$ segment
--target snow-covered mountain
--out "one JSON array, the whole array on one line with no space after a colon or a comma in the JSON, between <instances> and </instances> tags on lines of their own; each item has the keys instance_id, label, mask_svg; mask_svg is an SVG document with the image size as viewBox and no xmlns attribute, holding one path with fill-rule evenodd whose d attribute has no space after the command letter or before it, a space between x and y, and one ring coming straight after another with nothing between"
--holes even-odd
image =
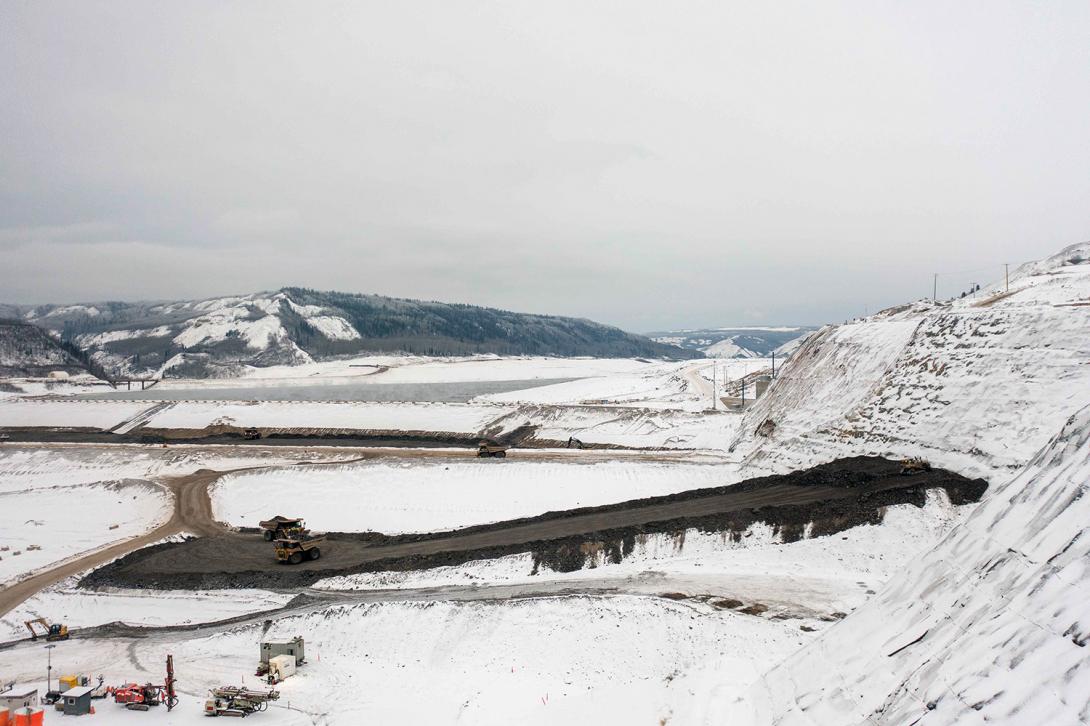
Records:
<instances>
[{"instance_id":1,"label":"snow-covered mountain","mask_svg":"<svg viewBox=\"0 0 1090 726\"><path fill-rule=\"evenodd\" d=\"M583 319L515 313L489 308L290 288L281 291L195 301L152 303L104 303L13 308L21 319L56 332L89 352L97 363L116 373L199 377L236 374L241 366L295 365L333 357L376 352L401 352L428 355L451 355L485 353L571 356L691 358L695 353Z\"/></svg>"},{"instance_id":2,"label":"snow-covered mountain","mask_svg":"<svg viewBox=\"0 0 1090 726\"><path fill-rule=\"evenodd\" d=\"M747 358L768 357L774 352L776 356L786 358L797 349L805 337L818 328L810 326L789 327L745 327L653 332L647 336L659 343L673 345L689 350L697 351L710 358Z\"/></svg>"}]
</instances>

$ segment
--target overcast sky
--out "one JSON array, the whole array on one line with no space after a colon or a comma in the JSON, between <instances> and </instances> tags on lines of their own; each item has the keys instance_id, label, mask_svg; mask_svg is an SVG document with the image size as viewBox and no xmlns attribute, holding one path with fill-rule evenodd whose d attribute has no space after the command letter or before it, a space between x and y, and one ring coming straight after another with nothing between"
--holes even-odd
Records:
<instances>
[{"instance_id":1,"label":"overcast sky","mask_svg":"<svg viewBox=\"0 0 1090 726\"><path fill-rule=\"evenodd\" d=\"M0 0L0 302L59 302L207 297L293 285L459 302L587 317L638 331L717 325L827 322L930 294L933 271L940 271L940 295L1002 277L1003 263L1041 257L1090 238L1090 2L1070 2L539 2L57 2Z\"/></svg>"}]
</instances>

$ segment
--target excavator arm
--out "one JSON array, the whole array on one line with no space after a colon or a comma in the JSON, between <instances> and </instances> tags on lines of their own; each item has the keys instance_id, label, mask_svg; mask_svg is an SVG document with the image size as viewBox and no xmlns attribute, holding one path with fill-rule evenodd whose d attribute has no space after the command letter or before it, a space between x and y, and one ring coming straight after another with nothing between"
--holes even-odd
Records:
<instances>
[{"instance_id":1,"label":"excavator arm","mask_svg":"<svg viewBox=\"0 0 1090 726\"><path fill-rule=\"evenodd\" d=\"M38 640L39 634L34 626L37 625L41 625L43 630L41 635L48 636L50 628L50 622L44 618L39 618L31 620L25 621L25 625L31 633L31 640Z\"/></svg>"}]
</instances>

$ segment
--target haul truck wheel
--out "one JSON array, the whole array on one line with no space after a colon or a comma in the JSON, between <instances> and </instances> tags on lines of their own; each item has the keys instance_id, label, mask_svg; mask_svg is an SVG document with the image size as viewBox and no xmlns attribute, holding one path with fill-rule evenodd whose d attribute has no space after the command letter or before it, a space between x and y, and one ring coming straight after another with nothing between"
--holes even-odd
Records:
<instances>
[{"instance_id":1,"label":"haul truck wheel","mask_svg":"<svg viewBox=\"0 0 1090 726\"><path fill-rule=\"evenodd\" d=\"M272 541L274 537L273 532L269 530L265 530L263 533L264 541Z\"/></svg>"},{"instance_id":2,"label":"haul truck wheel","mask_svg":"<svg viewBox=\"0 0 1090 726\"><path fill-rule=\"evenodd\" d=\"M309 551L309 560L315 560L319 559L321 555L320 548L316 547Z\"/></svg>"},{"instance_id":3,"label":"haul truck wheel","mask_svg":"<svg viewBox=\"0 0 1090 726\"><path fill-rule=\"evenodd\" d=\"M300 564L303 560L303 556L301 552L295 552L290 555L289 560L291 564Z\"/></svg>"}]
</instances>

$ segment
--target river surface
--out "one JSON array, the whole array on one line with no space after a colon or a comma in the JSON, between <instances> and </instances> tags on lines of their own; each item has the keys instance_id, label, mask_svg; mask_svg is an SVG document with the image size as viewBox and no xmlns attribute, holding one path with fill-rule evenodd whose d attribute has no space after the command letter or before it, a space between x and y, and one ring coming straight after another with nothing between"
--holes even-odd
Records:
<instances>
[{"instance_id":1,"label":"river surface","mask_svg":"<svg viewBox=\"0 0 1090 726\"><path fill-rule=\"evenodd\" d=\"M264 385L223 387L214 385L184 388L160 384L146 390L120 390L79 395L75 397L90 400L159 400L166 401L189 400L264 401L351 401L374 402L468 402L476 396L522 390L575 380L574 378L497 381L410 383L360 383Z\"/></svg>"}]
</instances>

